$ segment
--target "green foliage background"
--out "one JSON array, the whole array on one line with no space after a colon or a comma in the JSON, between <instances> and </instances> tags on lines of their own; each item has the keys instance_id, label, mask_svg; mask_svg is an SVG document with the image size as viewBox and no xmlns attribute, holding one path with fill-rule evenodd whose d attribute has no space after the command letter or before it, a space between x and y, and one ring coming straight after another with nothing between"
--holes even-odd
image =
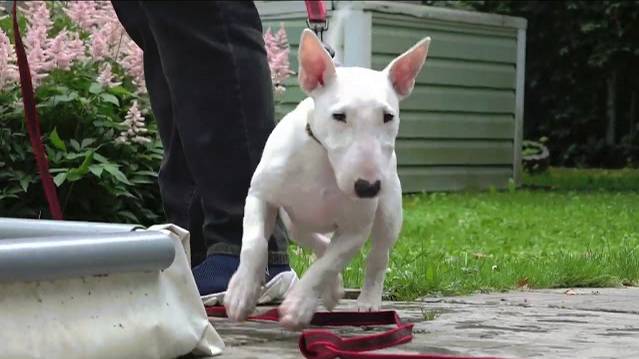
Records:
<instances>
[{"instance_id":1,"label":"green foliage background","mask_svg":"<svg viewBox=\"0 0 639 359\"><path fill-rule=\"evenodd\" d=\"M639 86L639 1L518 1L506 0L468 1L432 1L421 1L428 5L494 13L524 17L528 20L526 52L525 137L534 140L544 136L549 138L548 144L553 165L589 167L611 167L636 166L639 160L639 139L637 128L637 106ZM609 94L607 82L614 77L615 96L612 107L615 111L612 136L606 141L610 119L607 102Z\"/></svg>"}]
</instances>

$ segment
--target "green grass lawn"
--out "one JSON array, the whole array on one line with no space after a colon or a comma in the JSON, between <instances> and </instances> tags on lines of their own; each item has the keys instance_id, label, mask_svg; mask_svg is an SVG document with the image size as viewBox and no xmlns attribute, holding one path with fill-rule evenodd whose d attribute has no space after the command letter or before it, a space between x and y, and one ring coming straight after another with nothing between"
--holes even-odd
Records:
<instances>
[{"instance_id":1,"label":"green grass lawn","mask_svg":"<svg viewBox=\"0 0 639 359\"><path fill-rule=\"evenodd\" d=\"M404 200L404 223L401 236L391 255L391 261L385 284L388 295L391 299L408 300L429 294L461 294L479 291L497 291L521 287L538 288L635 285L639 283L639 170L619 170L615 171L552 169L548 174L526 177L524 187L516 190L456 193L436 193L406 196ZM363 279L364 257L360 254L344 272L345 287L359 288ZM293 247L292 265L301 272L308 267L310 260L308 253L301 253Z\"/></svg>"}]
</instances>

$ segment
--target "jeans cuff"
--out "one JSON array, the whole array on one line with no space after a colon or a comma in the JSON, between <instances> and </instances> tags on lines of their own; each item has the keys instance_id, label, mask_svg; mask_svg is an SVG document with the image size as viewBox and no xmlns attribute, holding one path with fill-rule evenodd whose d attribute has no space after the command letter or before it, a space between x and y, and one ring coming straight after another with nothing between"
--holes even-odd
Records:
<instances>
[{"instance_id":1,"label":"jeans cuff","mask_svg":"<svg viewBox=\"0 0 639 359\"><path fill-rule=\"evenodd\" d=\"M268 264L271 265L287 265L289 264L289 260L288 253L284 252L269 252L268 255Z\"/></svg>"},{"instance_id":2,"label":"jeans cuff","mask_svg":"<svg viewBox=\"0 0 639 359\"><path fill-rule=\"evenodd\" d=\"M215 254L225 255L240 256L241 246L225 243L216 243L209 247L207 251L207 256ZM285 265L289 264L289 257L287 252L276 252L268 251L268 265Z\"/></svg>"}]
</instances>

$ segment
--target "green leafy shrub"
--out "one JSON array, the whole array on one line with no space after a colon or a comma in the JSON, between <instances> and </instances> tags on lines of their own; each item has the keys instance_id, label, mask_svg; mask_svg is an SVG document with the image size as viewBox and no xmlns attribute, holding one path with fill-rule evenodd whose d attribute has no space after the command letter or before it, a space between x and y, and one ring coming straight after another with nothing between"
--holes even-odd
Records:
<instances>
[{"instance_id":1,"label":"green leafy shrub","mask_svg":"<svg viewBox=\"0 0 639 359\"><path fill-rule=\"evenodd\" d=\"M73 22L65 13L68 8L40 2L32 5L21 24L32 72L36 79L36 100L51 173L57 188L65 219L152 224L163 220L156 173L162 157L162 148L142 84L125 64L128 55L129 64L141 55L121 29L103 48L95 48L101 26L88 25L85 29ZM0 90L0 216L15 217L46 218L50 217L24 123L22 102L17 81L8 81ZM76 56L67 66L55 66L54 40L60 33L65 31L71 34L66 41L79 40L83 43ZM57 60L69 58L71 43L67 42ZM108 12L109 8L96 2L93 11ZM4 36L11 33L6 20L0 23ZM11 79L11 62L0 68ZM46 29L39 42L35 39L39 27ZM35 16L49 16L50 23L44 23ZM102 57L92 56L99 50L107 51ZM41 47L43 58L36 56L37 46ZM118 21L109 12L111 26Z\"/></svg>"},{"instance_id":2,"label":"green leafy shrub","mask_svg":"<svg viewBox=\"0 0 639 359\"><path fill-rule=\"evenodd\" d=\"M43 133L47 134L44 140L50 164L50 170L58 187L61 205L66 219L97 220L120 222L152 222L160 219L161 210L155 172L161 160L162 150L154 123L150 120L147 125L149 143L120 143L116 141L120 132L126 129L122 122L133 101L141 99L125 86L105 88L93 81L98 73L93 65L77 66L71 71L53 73L37 90L38 109ZM17 89L3 93L0 111L0 211L1 216L48 217L47 209L24 124L22 109L16 102L19 98Z\"/></svg>"}]
</instances>

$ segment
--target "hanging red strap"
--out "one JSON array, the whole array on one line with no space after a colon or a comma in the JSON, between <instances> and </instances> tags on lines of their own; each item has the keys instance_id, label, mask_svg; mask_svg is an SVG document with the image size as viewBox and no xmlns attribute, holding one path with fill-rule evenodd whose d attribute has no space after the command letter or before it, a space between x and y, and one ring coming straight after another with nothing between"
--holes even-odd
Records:
<instances>
[{"instance_id":1,"label":"hanging red strap","mask_svg":"<svg viewBox=\"0 0 639 359\"><path fill-rule=\"evenodd\" d=\"M308 20L311 22L317 22L322 23L326 22L327 16L325 5L323 0L305 0L306 10L307 8Z\"/></svg>"},{"instance_id":2,"label":"hanging red strap","mask_svg":"<svg viewBox=\"0 0 639 359\"><path fill-rule=\"evenodd\" d=\"M35 157L39 174L50 211L53 219L59 220L63 219L55 186L49 171L48 162L45 149L41 139L40 123L37 113L31 76L27 57L21 37L17 19L17 10L16 1L14 1L12 11L13 19L14 41L16 52L20 78L20 84L24 107L25 117L25 121L33 152Z\"/></svg>"},{"instance_id":3,"label":"hanging red strap","mask_svg":"<svg viewBox=\"0 0 639 359\"><path fill-rule=\"evenodd\" d=\"M324 1L320 0L305 0L305 3L307 11L307 27L313 30L323 43L324 47L331 57L331 58L335 58L335 52L328 43L324 43L323 34L325 32L328 30L328 22L327 13Z\"/></svg>"},{"instance_id":4,"label":"hanging red strap","mask_svg":"<svg viewBox=\"0 0 639 359\"><path fill-rule=\"evenodd\" d=\"M413 323L402 323L396 311L380 311L378 312L318 312L312 317L311 326L364 326L395 325L395 327L381 333L343 338L326 329L307 329L302 332L299 339L299 348L304 357L310 359L333 359L337 358L346 359L499 359L494 357L477 357L436 354L404 354L398 353L394 354L370 353L373 351L392 347L409 342L413 337L412 331ZM276 308L248 318L253 321L279 321L279 314ZM226 317L225 307L220 306L206 307L207 315L214 317Z\"/></svg>"}]
</instances>

